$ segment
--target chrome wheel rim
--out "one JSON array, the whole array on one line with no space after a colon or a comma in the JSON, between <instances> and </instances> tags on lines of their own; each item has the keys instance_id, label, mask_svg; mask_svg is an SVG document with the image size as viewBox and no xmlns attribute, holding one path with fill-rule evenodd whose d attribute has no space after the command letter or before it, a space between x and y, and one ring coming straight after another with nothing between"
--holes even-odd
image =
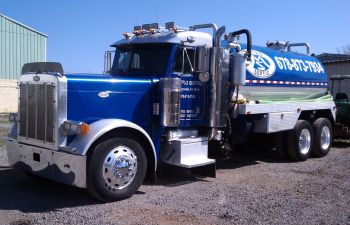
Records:
<instances>
[{"instance_id":1,"label":"chrome wheel rim","mask_svg":"<svg viewBox=\"0 0 350 225\"><path fill-rule=\"evenodd\" d=\"M134 152L129 148L125 146L118 146L110 151L107 155L104 161L103 169L102 174L103 172L103 177L105 184L105 186L112 190L122 189L129 185L133 180L135 176L137 169L137 158Z\"/></svg>"},{"instance_id":2,"label":"chrome wheel rim","mask_svg":"<svg viewBox=\"0 0 350 225\"><path fill-rule=\"evenodd\" d=\"M303 129L300 134L299 139L299 148L301 153L305 155L306 154L310 151L311 143L311 134L309 130L307 129Z\"/></svg>"},{"instance_id":3,"label":"chrome wheel rim","mask_svg":"<svg viewBox=\"0 0 350 225\"><path fill-rule=\"evenodd\" d=\"M328 126L324 126L321 131L320 138L321 149L322 148L324 150L328 149L330 145L331 141L331 134L330 130Z\"/></svg>"}]
</instances>

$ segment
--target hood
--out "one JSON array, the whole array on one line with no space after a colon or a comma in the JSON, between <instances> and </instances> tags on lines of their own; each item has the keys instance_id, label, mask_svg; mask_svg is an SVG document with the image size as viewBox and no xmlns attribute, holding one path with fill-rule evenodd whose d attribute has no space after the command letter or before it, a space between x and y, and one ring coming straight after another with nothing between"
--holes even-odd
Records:
<instances>
[{"instance_id":1,"label":"hood","mask_svg":"<svg viewBox=\"0 0 350 225\"><path fill-rule=\"evenodd\" d=\"M82 121L87 123L91 123L98 120L110 118L123 119L134 122L142 127L145 127L150 119L147 111L149 110L152 114L152 107L151 109L153 98L153 79L149 77L132 77L114 76L102 74L67 74L67 114L67 118L70 120Z\"/></svg>"}]
</instances>

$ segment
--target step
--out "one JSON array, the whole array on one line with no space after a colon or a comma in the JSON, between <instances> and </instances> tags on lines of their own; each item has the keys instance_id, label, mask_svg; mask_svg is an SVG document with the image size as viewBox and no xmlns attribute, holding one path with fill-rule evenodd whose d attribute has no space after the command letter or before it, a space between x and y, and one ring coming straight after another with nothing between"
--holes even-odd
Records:
<instances>
[{"instance_id":1,"label":"step","mask_svg":"<svg viewBox=\"0 0 350 225\"><path fill-rule=\"evenodd\" d=\"M163 143L160 154L160 157L163 162L167 164L178 166L186 168L193 168L207 165L215 163L215 159L208 158L208 137L195 137L193 138L184 138L171 141Z\"/></svg>"}]
</instances>

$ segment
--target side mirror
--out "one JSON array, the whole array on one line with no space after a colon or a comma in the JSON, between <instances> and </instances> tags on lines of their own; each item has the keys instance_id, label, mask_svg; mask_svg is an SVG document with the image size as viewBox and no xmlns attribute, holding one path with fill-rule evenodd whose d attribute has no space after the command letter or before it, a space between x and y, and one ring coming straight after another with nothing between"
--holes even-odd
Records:
<instances>
[{"instance_id":1,"label":"side mirror","mask_svg":"<svg viewBox=\"0 0 350 225\"><path fill-rule=\"evenodd\" d=\"M195 72L200 72L198 73L204 72L208 72L209 68L209 50L207 47L203 46L197 46L195 49Z\"/></svg>"},{"instance_id":2,"label":"side mirror","mask_svg":"<svg viewBox=\"0 0 350 225\"><path fill-rule=\"evenodd\" d=\"M236 53L230 57L230 80L235 86L244 85L245 85L246 81L246 57L243 55Z\"/></svg>"},{"instance_id":3,"label":"side mirror","mask_svg":"<svg viewBox=\"0 0 350 225\"><path fill-rule=\"evenodd\" d=\"M197 46L195 50L195 72L198 72L199 74L199 80L202 82L206 82L210 79L209 72L209 49L204 46Z\"/></svg>"},{"instance_id":4,"label":"side mirror","mask_svg":"<svg viewBox=\"0 0 350 225\"><path fill-rule=\"evenodd\" d=\"M116 53L113 51L106 51L104 57L104 72L102 73L109 74L111 73L112 63L112 54Z\"/></svg>"}]
</instances>

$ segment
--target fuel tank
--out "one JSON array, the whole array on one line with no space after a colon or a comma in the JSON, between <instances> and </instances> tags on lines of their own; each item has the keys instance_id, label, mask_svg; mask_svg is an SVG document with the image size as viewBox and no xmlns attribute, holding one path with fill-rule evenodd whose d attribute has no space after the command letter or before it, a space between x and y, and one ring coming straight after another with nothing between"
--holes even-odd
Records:
<instances>
[{"instance_id":1,"label":"fuel tank","mask_svg":"<svg viewBox=\"0 0 350 225\"><path fill-rule=\"evenodd\" d=\"M309 96L319 96L327 93L327 75L323 66L319 60L312 56L295 52L258 46L253 46L252 51L252 60L246 71L246 84L240 88L240 94L250 100L286 100L291 99L306 98ZM244 46L242 46L242 52L246 51Z\"/></svg>"}]
</instances>

